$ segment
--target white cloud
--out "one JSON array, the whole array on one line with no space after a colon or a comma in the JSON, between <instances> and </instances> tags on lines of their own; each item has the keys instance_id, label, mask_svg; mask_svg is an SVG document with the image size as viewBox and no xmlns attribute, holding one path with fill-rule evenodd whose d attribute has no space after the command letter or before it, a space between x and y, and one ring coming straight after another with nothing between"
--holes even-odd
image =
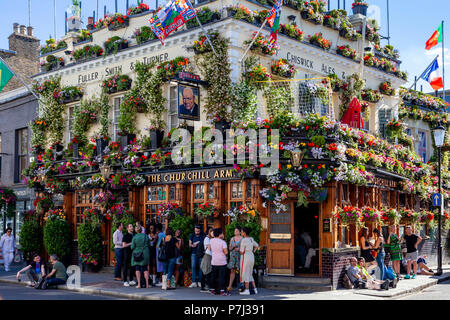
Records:
<instances>
[{"instance_id":1,"label":"white cloud","mask_svg":"<svg viewBox=\"0 0 450 320\"><path fill-rule=\"evenodd\" d=\"M435 47L429 50L425 50L425 55L430 56L434 58L435 56L439 55L438 62L441 67L442 65L442 47L438 46L435 46ZM445 64L445 66L450 65L450 52L448 48L444 48Z\"/></svg>"}]
</instances>

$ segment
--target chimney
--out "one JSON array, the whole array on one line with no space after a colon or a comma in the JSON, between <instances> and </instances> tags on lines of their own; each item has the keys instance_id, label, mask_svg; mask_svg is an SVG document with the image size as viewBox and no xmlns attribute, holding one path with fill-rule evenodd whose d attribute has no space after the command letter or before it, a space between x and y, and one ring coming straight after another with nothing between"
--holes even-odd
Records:
<instances>
[{"instance_id":1,"label":"chimney","mask_svg":"<svg viewBox=\"0 0 450 320\"><path fill-rule=\"evenodd\" d=\"M25 25L20 25L14 22L13 27L14 32L8 37L9 43L9 50L15 51L17 56L23 57L26 59L33 61L38 59L39 49L40 40L33 36L33 27L29 26L28 29Z\"/></svg>"}]
</instances>

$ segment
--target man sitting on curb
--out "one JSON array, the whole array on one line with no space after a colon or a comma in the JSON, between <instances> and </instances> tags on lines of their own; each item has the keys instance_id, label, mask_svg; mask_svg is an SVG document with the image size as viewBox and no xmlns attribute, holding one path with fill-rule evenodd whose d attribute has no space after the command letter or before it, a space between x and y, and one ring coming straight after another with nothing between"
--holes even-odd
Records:
<instances>
[{"instance_id":1,"label":"man sitting on curb","mask_svg":"<svg viewBox=\"0 0 450 320\"><path fill-rule=\"evenodd\" d=\"M63 284L65 284L67 280L67 275L65 266L59 261L57 255L54 254L50 256L50 261L53 266L52 270L48 275L43 278L35 288L37 289L41 289L41 285L44 290L48 288L48 286L55 286Z\"/></svg>"},{"instance_id":2,"label":"man sitting on curb","mask_svg":"<svg viewBox=\"0 0 450 320\"><path fill-rule=\"evenodd\" d=\"M358 260L358 269L360 270L363 281L366 281L367 287L369 289L379 290L383 289L384 290L388 290L389 288L390 281L388 280L382 281L384 280L377 280L372 276L370 275L365 267L365 259L361 256Z\"/></svg>"}]
</instances>

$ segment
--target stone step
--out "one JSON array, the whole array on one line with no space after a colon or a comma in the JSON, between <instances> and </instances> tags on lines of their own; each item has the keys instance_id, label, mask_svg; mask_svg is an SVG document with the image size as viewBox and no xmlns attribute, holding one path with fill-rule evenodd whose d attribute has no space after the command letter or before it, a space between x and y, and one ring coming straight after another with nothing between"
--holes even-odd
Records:
<instances>
[{"instance_id":1,"label":"stone step","mask_svg":"<svg viewBox=\"0 0 450 320\"><path fill-rule=\"evenodd\" d=\"M267 275L262 277L262 281L265 282L291 283L298 284L305 284L326 285L331 284L331 279L327 278L317 277L286 276L268 275Z\"/></svg>"}]
</instances>

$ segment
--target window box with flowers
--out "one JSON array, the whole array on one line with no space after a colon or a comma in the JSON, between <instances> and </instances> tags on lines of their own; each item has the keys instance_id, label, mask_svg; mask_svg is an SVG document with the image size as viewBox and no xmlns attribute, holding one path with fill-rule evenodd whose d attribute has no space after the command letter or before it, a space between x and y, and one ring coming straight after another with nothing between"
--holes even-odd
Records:
<instances>
[{"instance_id":1,"label":"window box with flowers","mask_svg":"<svg viewBox=\"0 0 450 320\"><path fill-rule=\"evenodd\" d=\"M347 226L351 224L356 224L354 225L360 226L361 224L361 217L362 219L361 211L359 208L351 206L345 206L342 208L337 207L334 211L333 214L333 218L337 220L341 225L342 226Z\"/></svg>"},{"instance_id":2,"label":"window box with flowers","mask_svg":"<svg viewBox=\"0 0 450 320\"><path fill-rule=\"evenodd\" d=\"M195 209L195 213L199 218L203 218L206 219L211 217L216 218L218 218L220 214L220 210L213 205L212 203L206 202L207 203L202 203L198 205L199 206Z\"/></svg>"},{"instance_id":3,"label":"window box with flowers","mask_svg":"<svg viewBox=\"0 0 450 320\"><path fill-rule=\"evenodd\" d=\"M110 38L104 43L105 51L105 55L115 54L119 51L120 51L127 48L129 44L127 40L119 37L120 36L114 36Z\"/></svg>"},{"instance_id":4,"label":"window box with flowers","mask_svg":"<svg viewBox=\"0 0 450 320\"><path fill-rule=\"evenodd\" d=\"M371 53L367 53L364 57L364 64L367 66L374 67L378 67L380 62L378 58L377 58Z\"/></svg>"},{"instance_id":5,"label":"window box with flowers","mask_svg":"<svg viewBox=\"0 0 450 320\"><path fill-rule=\"evenodd\" d=\"M304 36L304 33L297 27L295 23L290 23L292 24L280 24L280 32L285 35L291 38L295 39L299 41L302 41Z\"/></svg>"},{"instance_id":6,"label":"window box with flowers","mask_svg":"<svg viewBox=\"0 0 450 320\"><path fill-rule=\"evenodd\" d=\"M172 220L176 218L178 216L183 216L184 212L182 208L176 203L172 203L168 202L169 203L163 203L159 204L157 212L157 216L158 215L165 218L165 219Z\"/></svg>"},{"instance_id":7,"label":"window box with flowers","mask_svg":"<svg viewBox=\"0 0 450 320\"><path fill-rule=\"evenodd\" d=\"M156 37L150 27L146 26L142 26L140 29L136 29L132 37L136 39L136 40L139 45L156 39Z\"/></svg>"},{"instance_id":8,"label":"window box with flowers","mask_svg":"<svg viewBox=\"0 0 450 320\"><path fill-rule=\"evenodd\" d=\"M331 46L331 41L328 40L324 38L323 37L322 33L319 32L315 34L308 36L308 40L310 44L314 45L321 48L325 50L329 50Z\"/></svg>"},{"instance_id":9,"label":"window box with flowers","mask_svg":"<svg viewBox=\"0 0 450 320\"><path fill-rule=\"evenodd\" d=\"M282 77L287 78L292 78L295 76L296 70L294 65L289 63L286 59L281 59L272 63L271 68L272 74Z\"/></svg>"},{"instance_id":10,"label":"window box with flowers","mask_svg":"<svg viewBox=\"0 0 450 320\"><path fill-rule=\"evenodd\" d=\"M256 39L253 43L250 49L251 50L258 53L271 56L275 55L279 47L280 46L276 45L271 49L269 49L268 39L260 34L259 34ZM254 32L251 39L249 40L244 41L244 45L250 45L250 44L255 36L256 36L256 32Z\"/></svg>"},{"instance_id":11,"label":"window box with flowers","mask_svg":"<svg viewBox=\"0 0 450 320\"><path fill-rule=\"evenodd\" d=\"M361 212L362 222L377 223L381 223L381 213L375 208L367 207L363 207L361 210Z\"/></svg>"},{"instance_id":12,"label":"window box with flowers","mask_svg":"<svg viewBox=\"0 0 450 320\"><path fill-rule=\"evenodd\" d=\"M394 224L398 224L401 218L401 214L394 208L385 208L380 211L381 213L381 219L383 224L386 225Z\"/></svg>"},{"instance_id":13,"label":"window box with flowers","mask_svg":"<svg viewBox=\"0 0 450 320\"><path fill-rule=\"evenodd\" d=\"M309 21L319 25L323 24L324 18L323 14L322 14L325 10L325 2L321 0L313 0L308 3L309 2L305 2L300 12L302 18Z\"/></svg>"},{"instance_id":14,"label":"window box with flowers","mask_svg":"<svg viewBox=\"0 0 450 320\"><path fill-rule=\"evenodd\" d=\"M81 87L73 86L64 87L61 91L60 99L63 104L67 104L72 102L81 100L82 97L84 93Z\"/></svg>"},{"instance_id":15,"label":"window box with flowers","mask_svg":"<svg viewBox=\"0 0 450 320\"><path fill-rule=\"evenodd\" d=\"M115 13L114 15L107 17L103 20L103 23L107 25L109 30L110 31L114 31L119 29L124 28L129 26L129 20L128 16L125 16L119 13Z\"/></svg>"},{"instance_id":16,"label":"window box with flowers","mask_svg":"<svg viewBox=\"0 0 450 320\"><path fill-rule=\"evenodd\" d=\"M425 210L422 210L419 214L419 223L422 224L426 224L432 227L434 227L435 226L437 222L435 219L435 215L433 212Z\"/></svg>"},{"instance_id":17,"label":"window box with flowers","mask_svg":"<svg viewBox=\"0 0 450 320\"><path fill-rule=\"evenodd\" d=\"M268 84L265 82L269 80L273 77L267 72L267 68L260 64L258 64L254 66L250 70L244 73L243 74L243 78L250 83L256 86L257 88L261 88Z\"/></svg>"},{"instance_id":18,"label":"window box with flowers","mask_svg":"<svg viewBox=\"0 0 450 320\"><path fill-rule=\"evenodd\" d=\"M82 48L78 49L73 52L73 57L75 61L79 62L102 56L104 52L103 48L102 48L98 45L93 45L95 46L89 45L87 45Z\"/></svg>"},{"instance_id":19,"label":"window box with flowers","mask_svg":"<svg viewBox=\"0 0 450 320\"><path fill-rule=\"evenodd\" d=\"M92 41L93 38L92 35L89 30L81 30L76 42L74 45L88 42Z\"/></svg>"},{"instance_id":20,"label":"window box with flowers","mask_svg":"<svg viewBox=\"0 0 450 320\"><path fill-rule=\"evenodd\" d=\"M183 71L190 65L190 61L188 58L180 56L181 57L176 57L175 59L161 63L157 68L159 73L160 73L162 80L163 81L168 81L176 76L178 72Z\"/></svg>"},{"instance_id":21,"label":"window box with flowers","mask_svg":"<svg viewBox=\"0 0 450 320\"><path fill-rule=\"evenodd\" d=\"M138 6L134 6L130 7L127 11L127 16L131 16L138 15L143 13L147 13L150 10L148 5L144 3L140 3Z\"/></svg>"},{"instance_id":22,"label":"window box with flowers","mask_svg":"<svg viewBox=\"0 0 450 320\"><path fill-rule=\"evenodd\" d=\"M392 137L396 137L400 136L405 129L406 129L405 124L398 120L391 120L393 121L389 121L386 126L387 130L387 135Z\"/></svg>"},{"instance_id":23,"label":"window box with flowers","mask_svg":"<svg viewBox=\"0 0 450 320\"><path fill-rule=\"evenodd\" d=\"M254 14L249 9L242 5L238 5L240 6L231 6L226 8L227 10L227 16L229 17L233 17L234 19L246 21L250 23L254 23L255 17L254 19Z\"/></svg>"},{"instance_id":24,"label":"window box with flowers","mask_svg":"<svg viewBox=\"0 0 450 320\"><path fill-rule=\"evenodd\" d=\"M67 44L65 41L61 41L57 43L54 42L56 41L52 38L48 39L50 40L46 40L46 46L42 47L40 50L40 54L43 55L54 51L61 50L67 48Z\"/></svg>"},{"instance_id":25,"label":"window box with flowers","mask_svg":"<svg viewBox=\"0 0 450 320\"><path fill-rule=\"evenodd\" d=\"M263 24L267 17L269 12L269 10L264 9L259 11L254 11L254 23L259 26L260 26ZM281 28L281 23L280 26Z\"/></svg>"},{"instance_id":26,"label":"window box with flowers","mask_svg":"<svg viewBox=\"0 0 450 320\"><path fill-rule=\"evenodd\" d=\"M221 16L219 11L213 11L208 7L201 7L203 8L196 9L197 16L203 26L204 25L221 19ZM192 19L188 21L187 20L186 25L187 29L191 29L199 26L197 19Z\"/></svg>"},{"instance_id":27,"label":"window box with flowers","mask_svg":"<svg viewBox=\"0 0 450 320\"><path fill-rule=\"evenodd\" d=\"M209 42L204 34L201 34L198 39L194 41L194 43L192 47L193 50L196 55L205 53L213 51L212 50L212 49L209 43ZM219 33L215 31L213 31L208 33L208 34L210 38L211 42L213 42L219 37Z\"/></svg>"},{"instance_id":28,"label":"window box with flowers","mask_svg":"<svg viewBox=\"0 0 450 320\"><path fill-rule=\"evenodd\" d=\"M399 214L400 212L401 218L400 223L406 224L410 224L415 225L419 224L420 220L420 213L410 209L402 208L404 209L400 209Z\"/></svg>"},{"instance_id":29,"label":"window box with flowers","mask_svg":"<svg viewBox=\"0 0 450 320\"><path fill-rule=\"evenodd\" d=\"M353 60L357 60L357 55L356 50L351 48L349 45L344 45L346 46L338 46L336 50L336 53L339 55L349 58Z\"/></svg>"},{"instance_id":30,"label":"window box with flowers","mask_svg":"<svg viewBox=\"0 0 450 320\"><path fill-rule=\"evenodd\" d=\"M381 93L386 95L391 96L395 95L395 90L392 86L390 81L385 81L380 84L379 89Z\"/></svg>"},{"instance_id":31,"label":"window box with flowers","mask_svg":"<svg viewBox=\"0 0 450 320\"><path fill-rule=\"evenodd\" d=\"M41 65L41 71L44 72L44 71L48 72L59 68L64 66L65 65L64 58L60 57L57 57L53 55L48 55L46 58L46 62L42 62Z\"/></svg>"},{"instance_id":32,"label":"window box with flowers","mask_svg":"<svg viewBox=\"0 0 450 320\"><path fill-rule=\"evenodd\" d=\"M127 75L117 75L117 74L111 77L110 77L103 81L101 86L106 93L111 94L117 92L129 90L131 87L132 82L131 78Z\"/></svg>"},{"instance_id":33,"label":"window box with flowers","mask_svg":"<svg viewBox=\"0 0 450 320\"><path fill-rule=\"evenodd\" d=\"M354 1L352 5L352 8L353 14L361 14L365 16L367 15L368 4L364 2L360 1Z\"/></svg>"}]
</instances>

